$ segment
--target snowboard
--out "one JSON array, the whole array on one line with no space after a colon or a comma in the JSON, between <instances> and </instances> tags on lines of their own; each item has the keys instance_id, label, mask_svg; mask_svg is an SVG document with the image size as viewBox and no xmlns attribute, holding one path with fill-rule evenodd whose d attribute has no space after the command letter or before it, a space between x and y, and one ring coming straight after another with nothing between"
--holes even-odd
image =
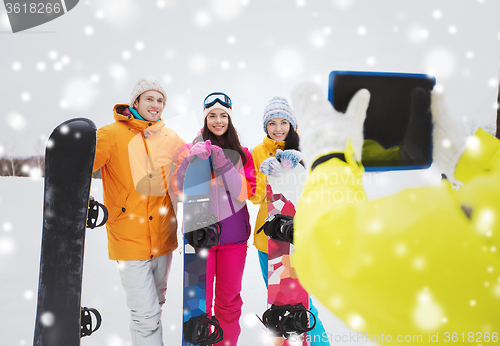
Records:
<instances>
[{"instance_id":1,"label":"snowboard","mask_svg":"<svg viewBox=\"0 0 500 346\"><path fill-rule=\"evenodd\" d=\"M76 118L64 122L54 129L48 140L45 155L45 174L43 220L38 295L33 346L79 346L81 336L89 335L100 326L100 316L95 309L81 308L81 296L85 235L88 218L89 202L92 172L96 147L96 128L93 122L84 118ZM97 320L97 327L92 331L92 322L91 311ZM92 214L94 226L97 216L93 209Z\"/></svg>"},{"instance_id":2,"label":"snowboard","mask_svg":"<svg viewBox=\"0 0 500 346\"><path fill-rule=\"evenodd\" d=\"M215 216L209 214L209 197L212 172L210 158L205 160L198 158L189 163L184 180L183 191L183 222L184 244L184 268L183 291L183 346L198 345L210 345L222 339L222 331L216 317L207 315L206 306L207 264L208 249L212 245L216 245L220 231L218 221Z\"/></svg>"},{"instance_id":3,"label":"snowboard","mask_svg":"<svg viewBox=\"0 0 500 346\"><path fill-rule=\"evenodd\" d=\"M310 327L310 313L306 312L309 308L309 295L299 283L293 263L293 256L294 246L291 242L277 239L277 237L269 236L268 241L268 308L276 310L271 317L268 312L267 321L276 326L280 320L283 326L289 327L293 324L291 317L294 312L299 313L302 327ZM268 214L268 220L279 215L285 215L291 224L296 211L295 207L300 197L307 173L304 167L299 164L292 170L285 170L281 176L277 177L268 176L267 195L269 201L267 206ZM273 344L278 345L292 345L290 341L283 337L273 337ZM300 334L301 346L311 345L307 340L307 332ZM304 309L299 312L296 307L301 304ZM288 337L293 334L285 333ZM293 345L300 345L294 341ZM283 328L277 328L284 332ZM290 321L286 321L287 317Z\"/></svg>"}]
</instances>

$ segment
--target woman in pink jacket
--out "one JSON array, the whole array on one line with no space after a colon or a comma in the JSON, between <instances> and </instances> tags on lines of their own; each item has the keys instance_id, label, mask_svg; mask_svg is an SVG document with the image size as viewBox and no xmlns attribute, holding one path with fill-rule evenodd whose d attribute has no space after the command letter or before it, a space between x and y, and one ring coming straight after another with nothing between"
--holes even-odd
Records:
<instances>
[{"instance_id":1,"label":"woman in pink jacket","mask_svg":"<svg viewBox=\"0 0 500 346\"><path fill-rule=\"evenodd\" d=\"M207 261L207 312L214 315L219 321L224 333L224 340L218 344L226 346L236 345L241 329L239 322L241 314L242 300L240 295L243 271L247 253L247 242L250 236L251 228L246 201L255 191L255 176L253 160L248 148L241 146L236 130L231 122L232 108L232 102L227 95L217 92L206 96L204 103L204 126L199 136L183 150L185 157L178 172L179 187L182 191L182 183L189 163L194 156L205 159L211 155L213 171L211 180L209 213L217 216L222 227L218 245L212 247L209 251Z\"/></svg>"}]
</instances>

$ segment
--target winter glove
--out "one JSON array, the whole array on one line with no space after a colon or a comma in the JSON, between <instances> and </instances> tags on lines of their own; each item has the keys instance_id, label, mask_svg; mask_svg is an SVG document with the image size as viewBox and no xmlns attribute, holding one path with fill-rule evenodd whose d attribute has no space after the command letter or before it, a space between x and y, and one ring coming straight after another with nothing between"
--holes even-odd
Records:
<instances>
[{"instance_id":1,"label":"winter glove","mask_svg":"<svg viewBox=\"0 0 500 346\"><path fill-rule=\"evenodd\" d=\"M305 160L310 165L320 156L334 152L344 152L350 139L350 142L359 162L361 159L361 154L363 143L363 126L370 98L370 94L368 90L364 89L359 90L352 98L345 114L336 111L332 105L323 95L320 89L316 84L310 83L302 83L295 87L292 91L291 97L298 123L300 124L301 130L301 136L300 146Z\"/></svg>"},{"instance_id":2,"label":"winter glove","mask_svg":"<svg viewBox=\"0 0 500 346\"><path fill-rule=\"evenodd\" d=\"M206 159L210 156L211 142L212 141L208 140L204 142L199 142L194 145L191 149L187 157L190 162L196 157L198 157L202 159Z\"/></svg>"},{"instance_id":3,"label":"winter glove","mask_svg":"<svg viewBox=\"0 0 500 346\"><path fill-rule=\"evenodd\" d=\"M302 158L302 154L300 151L291 149L283 151L279 149L278 149L276 154L276 158L280 161L283 168L284 169L289 170L294 169L301 160Z\"/></svg>"},{"instance_id":4,"label":"winter glove","mask_svg":"<svg viewBox=\"0 0 500 346\"><path fill-rule=\"evenodd\" d=\"M271 157L263 161L260 167L260 172L268 176L278 177L283 173L283 169L281 164L276 157Z\"/></svg>"},{"instance_id":5,"label":"winter glove","mask_svg":"<svg viewBox=\"0 0 500 346\"><path fill-rule=\"evenodd\" d=\"M225 157L225 155L222 148L218 146L215 145L211 145L210 147L212 154L212 160L214 169L218 169L225 165L229 159Z\"/></svg>"},{"instance_id":6,"label":"winter glove","mask_svg":"<svg viewBox=\"0 0 500 346\"><path fill-rule=\"evenodd\" d=\"M466 142L467 136L463 124L449 116L445 107L443 94L432 90L431 97L431 105L433 128L433 161L436 165L452 184L459 186L463 184L454 177L455 169L459 160L466 148Z\"/></svg>"}]
</instances>

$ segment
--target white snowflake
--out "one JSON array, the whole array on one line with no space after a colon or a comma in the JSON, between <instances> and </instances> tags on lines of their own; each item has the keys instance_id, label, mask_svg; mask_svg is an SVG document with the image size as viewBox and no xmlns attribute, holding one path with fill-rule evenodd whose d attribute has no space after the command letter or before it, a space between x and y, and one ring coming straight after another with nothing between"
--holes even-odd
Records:
<instances>
[{"instance_id":1,"label":"white snowflake","mask_svg":"<svg viewBox=\"0 0 500 346\"><path fill-rule=\"evenodd\" d=\"M31 97L31 94L28 92L23 92L21 95L21 100L25 102L26 102L30 101Z\"/></svg>"},{"instance_id":2,"label":"white snowflake","mask_svg":"<svg viewBox=\"0 0 500 346\"><path fill-rule=\"evenodd\" d=\"M51 312L44 312L41 316L40 318L42 325L46 326L44 327L49 327L53 325L55 321L55 315Z\"/></svg>"},{"instance_id":3,"label":"white snowflake","mask_svg":"<svg viewBox=\"0 0 500 346\"><path fill-rule=\"evenodd\" d=\"M220 65L221 67L221 69L225 70L229 70L231 66L230 62L226 60L223 60Z\"/></svg>"},{"instance_id":4,"label":"white snowflake","mask_svg":"<svg viewBox=\"0 0 500 346\"><path fill-rule=\"evenodd\" d=\"M13 62L11 66L13 70L17 72L21 70L22 68L22 64L18 61L14 61L16 62Z\"/></svg>"},{"instance_id":5,"label":"white snowflake","mask_svg":"<svg viewBox=\"0 0 500 346\"><path fill-rule=\"evenodd\" d=\"M14 113L10 113L7 117L7 123L10 127L16 131L22 131L26 128L28 123L27 122L24 116L16 112L12 112Z\"/></svg>"},{"instance_id":6,"label":"white snowflake","mask_svg":"<svg viewBox=\"0 0 500 346\"><path fill-rule=\"evenodd\" d=\"M302 56L298 51L294 49L289 48L278 51L273 58L273 67L276 73L280 76L284 78L290 78L295 77L299 75L303 72L304 65Z\"/></svg>"},{"instance_id":7,"label":"white snowflake","mask_svg":"<svg viewBox=\"0 0 500 346\"><path fill-rule=\"evenodd\" d=\"M100 77L99 74L92 74L90 77L90 81L93 83L98 83L100 81Z\"/></svg>"},{"instance_id":8,"label":"white snowflake","mask_svg":"<svg viewBox=\"0 0 500 346\"><path fill-rule=\"evenodd\" d=\"M306 0L296 0L296 3L297 7L304 7L306 4Z\"/></svg>"},{"instance_id":9,"label":"white snowflake","mask_svg":"<svg viewBox=\"0 0 500 346\"><path fill-rule=\"evenodd\" d=\"M36 65L36 69L41 72L42 70L43 72L46 68L46 64L45 63L40 61L40 63L39 61Z\"/></svg>"},{"instance_id":10,"label":"white snowflake","mask_svg":"<svg viewBox=\"0 0 500 346\"><path fill-rule=\"evenodd\" d=\"M104 11L100 10L98 10L97 12L96 10L95 17L100 20L104 18L105 16L105 15Z\"/></svg>"},{"instance_id":11,"label":"white snowflake","mask_svg":"<svg viewBox=\"0 0 500 346\"><path fill-rule=\"evenodd\" d=\"M60 62L55 62L53 66L54 70L59 72L60 71L63 69L63 64Z\"/></svg>"},{"instance_id":12,"label":"white snowflake","mask_svg":"<svg viewBox=\"0 0 500 346\"><path fill-rule=\"evenodd\" d=\"M108 72L115 81L119 82L123 82L127 80L128 76L128 72L126 68L122 65L118 63L114 63L109 66L108 71Z\"/></svg>"},{"instance_id":13,"label":"white snowflake","mask_svg":"<svg viewBox=\"0 0 500 346\"><path fill-rule=\"evenodd\" d=\"M231 36L228 36L227 40L228 44L232 44L231 45L235 43L236 43L236 37L233 35L229 35Z\"/></svg>"},{"instance_id":14,"label":"white snowflake","mask_svg":"<svg viewBox=\"0 0 500 346\"><path fill-rule=\"evenodd\" d=\"M203 55L194 55L189 61L189 66L190 70L194 73L200 73L205 71L208 67L208 63L206 59Z\"/></svg>"},{"instance_id":15,"label":"white snowflake","mask_svg":"<svg viewBox=\"0 0 500 346\"><path fill-rule=\"evenodd\" d=\"M24 297L26 300L30 300L34 298L34 292L31 290L26 290L24 293Z\"/></svg>"},{"instance_id":16,"label":"white snowflake","mask_svg":"<svg viewBox=\"0 0 500 346\"><path fill-rule=\"evenodd\" d=\"M367 34L367 28L364 26L359 26L357 29L357 31L358 35L363 36Z\"/></svg>"},{"instance_id":17,"label":"white snowflake","mask_svg":"<svg viewBox=\"0 0 500 346\"><path fill-rule=\"evenodd\" d=\"M226 20L234 20L239 17L242 10L242 6L241 2L236 1L232 0L211 0L210 4L213 15L221 19Z\"/></svg>"},{"instance_id":18,"label":"white snowflake","mask_svg":"<svg viewBox=\"0 0 500 346\"><path fill-rule=\"evenodd\" d=\"M84 29L84 34L88 36L89 36L93 35L94 31L93 27L89 26L86 26Z\"/></svg>"},{"instance_id":19,"label":"white snowflake","mask_svg":"<svg viewBox=\"0 0 500 346\"><path fill-rule=\"evenodd\" d=\"M319 48L324 46L326 41L324 35L321 31L314 31L310 34L309 39L310 43L314 46Z\"/></svg>"},{"instance_id":20,"label":"white snowflake","mask_svg":"<svg viewBox=\"0 0 500 346\"><path fill-rule=\"evenodd\" d=\"M364 330L366 326L365 320L364 320L362 316L356 313L352 313L347 316L347 324L352 328L359 331L360 330Z\"/></svg>"},{"instance_id":21,"label":"white snowflake","mask_svg":"<svg viewBox=\"0 0 500 346\"><path fill-rule=\"evenodd\" d=\"M102 16L106 18L106 22L118 27L124 26L122 24L127 22L134 23L141 12L141 7L137 1L131 0L108 0L106 1L101 1L95 2L98 7L98 11L103 12Z\"/></svg>"},{"instance_id":22,"label":"white snowflake","mask_svg":"<svg viewBox=\"0 0 500 346\"><path fill-rule=\"evenodd\" d=\"M144 42L140 41L138 41L137 43L136 41L135 48L136 50L141 51L145 49L145 45Z\"/></svg>"},{"instance_id":23,"label":"white snowflake","mask_svg":"<svg viewBox=\"0 0 500 346\"><path fill-rule=\"evenodd\" d=\"M3 226L3 230L6 232L8 232L12 231L13 226L12 223L8 222L4 222Z\"/></svg>"},{"instance_id":24,"label":"white snowflake","mask_svg":"<svg viewBox=\"0 0 500 346\"><path fill-rule=\"evenodd\" d=\"M432 17L437 20L441 19L442 18L442 14L441 10L437 9L432 12Z\"/></svg>"},{"instance_id":25,"label":"white snowflake","mask_svg":"<svg viewBox=\"0 0 500 346\"><path fill-rule=\"evenodd\" d=\"M131 52L127 50L126 50L122 52L122 58L125 60L129 60L131 57Z\"/></svg>"},{"instance_id":26,"label":"white snowflake","mask_svg":"<svg viewBox=\"0 0 500 346\"><path fill-rule=\"evenodd\" d=\"M210 14L207 11L201 10L197 12L196 12L194 16L194 21L197 26L203 27L207 27L211 22L211 18Z\"/></svg>"},{"instance_id":27,"label":"white snowflake","mask_svg":"<svg viewBox=\"0 0 500 346\"><path fill-rule=\"evenodd\" d=\"M14 240L10 237L1 237L0 240L0 255L9 255L14 253L15 251L16 245Z\"/></svg>"},{"instance_id":28,"label":"white snowflake","mask_svg":"<svg viewBox=\"0 0 500 346\"><path fill-rule=\"evenodd\" d=\"M409 28L408 33L408 38L411 43L415 44L419 44L425 41L429 36L429 31L424 27L420 25L414 25Z\"/></svg>"},{"instance_id":29,"label":"white snowflake","mask_svg":"<svg viewBox=\"0 0 500 346\"><path fill-rule=\"evenodd\" d=\"M58 52L54 50L52 50L48 53L49 59L53 60L57 59L58 55Z\"/></svg>"},{"instance_id":30,"label":"white snowflake","mask_svg":"<svg viewBox=\"0 0 500 346\"><path fill-rule=\"evenodd\" d=\"M370 66L374 66L376 63L376 58L372 56L369 56L366 60L367 65Z\"/></svg>"},{"instance_id":31,"label":"white snowflake","mask_svg":"<svg viewBox=\"0 0 500 346\"><path fill-rule=\"evenodd\" d=\"M163 78L163 82L166 84L170 84L171 83L173 79L171 75L165 75Z\"/></svg>"},{"instance_id":32,"label":"white snowflake","mask_svg":"<svg viewBox=\"0 0 500 346\"><path fill-rule=\"evenodd\" d=\"M73 109L82 110L91 107L97 95L97 91L96 91L94 86L85 79L81 78L75 78L65 85L63 89L63 97L68 103L68 108Z\"/></svg>"},{"instance_id":33,"label":"white snowflake","mask_svg":"<svg viewBox=\"0 0 500 346\"><path fill-rule=\"evenodd\" d=\"M457 33L457 29L458 30L456 26L452 25L448 28L448 32L453 35Z\"/></svg>"},{"instance_id":34,"label":"white snowflake","mask_svg":"<svg viewBox=\"0 0 500 346\"><path fill-rule=\"evenodd\" d=\"M424 288L424 289L417 293L416 299L417 303L413 311L413 320L417 327L425 331L431 331L437 328L442 322L444 317L444 313L441 307L434 299L431 293L428 288Z\"/></svg>"},{"instance_id":35,"label":"white snowflake","mask_svg":"<svg viewBox=\"0 0 500 346\"><path fill-rule=\"evenodd\" d=\"M333 5L340 9L346 9L352 6L353 0L333 0Z\"/></svg>"},{"instance_id":36,"label":"white snowflake","mask_svg":"<svg viewBox=\"0 0 500 346\"><path fill-rule=\"evenodd\" d=\"M433 75L438 79L445 80L452 76L455 72L457 63L454 53L443 47L435 48L427 53L424 58L424 67L428 74Z\"/></svg>"}]
</instances>

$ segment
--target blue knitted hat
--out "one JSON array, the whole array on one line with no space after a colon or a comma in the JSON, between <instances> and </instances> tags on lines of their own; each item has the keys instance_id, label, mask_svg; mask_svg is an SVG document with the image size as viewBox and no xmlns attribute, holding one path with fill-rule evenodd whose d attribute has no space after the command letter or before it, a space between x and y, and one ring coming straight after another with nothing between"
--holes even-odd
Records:
<instances>
[{"instance_id":1,"label":"blue knitted hat","mask_svg":"<svg viewBox=\"0 0 500 346\"><path fill-rule=\"evenodd\" d=\"M283 118L287 120L296 132L297 126L296 121L294 117L293 118L293 113L291 108L286 99L278 96L274 96L269 102L269 103L264 110L263 121L263 127L266 134L268 134L267 128L267 124L271 119L276 118Z\"/></svg>"}]
</instances>

